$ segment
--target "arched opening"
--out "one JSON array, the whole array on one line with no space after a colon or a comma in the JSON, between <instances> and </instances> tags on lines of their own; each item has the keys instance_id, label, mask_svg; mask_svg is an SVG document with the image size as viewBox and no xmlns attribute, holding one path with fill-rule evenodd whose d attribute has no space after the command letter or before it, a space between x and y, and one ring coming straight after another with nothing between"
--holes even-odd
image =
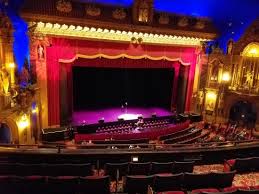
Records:
<instances>
[{"instance_id":1,"label":"arched opening","mask_svg":"<svg viewBox=\"0 0 259 194\"><path fill-rule=\"evenodd\" d=\"M249 44L244 48L244 49L242 53L242 56L249 57L259 57L259 43L257 42L253 42Z\"/></svg>"},{"instance_id":2,"label":"arched opening","mask_svg":"<svg viewBox=\"0 0 259 194\"><path fill-rule=\"evenodd\" d=\"M235 123L240 126L245 127L251 128L255 127L256 120L257 116L256 107L255 105L249 102L245 101L239 101L232 105L230 112L229 118L230 122Z\"/></svg>"},{"instance_id":3,"label":"arched opening","mask_svg":"<svg viewBox=\"0 0 259 194\"><path fill-rule=\"evenodd\" d=\"M11 141L11 130L7 124L5 123L0 123L0 143L10 143Z\"/></svg>"}]
</instances>

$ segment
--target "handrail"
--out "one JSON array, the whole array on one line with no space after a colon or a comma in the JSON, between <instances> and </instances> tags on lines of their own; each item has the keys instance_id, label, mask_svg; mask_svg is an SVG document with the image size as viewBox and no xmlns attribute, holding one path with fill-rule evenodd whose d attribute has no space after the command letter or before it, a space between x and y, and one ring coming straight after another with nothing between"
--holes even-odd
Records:
<instances>
[{"instance_id":1,"label":"handrail","mask_svg":"<svg viewBox=\"0 0 259 194\"><path fill-rule=\"evenodd\" d=\"M95 144L77 145L75 144L67 145L63 143L53 144L29 144L31 145L25 144L0 144L0 150L4 148L8 148L9 150L13 150L9 148L11 148L20 150L29 149L27 150L46 149L57 149L59 154L62 150L69 149L67 150L74 148L78 150L86 149L89 150L91 149L96 150L107 150L107 148L122 150L135 150L139 148L139 150L151 149L152 150L161 150L159 151L168 150L190 150L202 148L210 148L210 147L214 149L217 148L232 147L236 147L240 145L259 145L259 140L245 140L243 141L237 141L215 142L202 143L184 144L132 144L134 145L128 144ZM131 148L130 147L130 146L135 146Z\"/></svg>"}]
</instances>

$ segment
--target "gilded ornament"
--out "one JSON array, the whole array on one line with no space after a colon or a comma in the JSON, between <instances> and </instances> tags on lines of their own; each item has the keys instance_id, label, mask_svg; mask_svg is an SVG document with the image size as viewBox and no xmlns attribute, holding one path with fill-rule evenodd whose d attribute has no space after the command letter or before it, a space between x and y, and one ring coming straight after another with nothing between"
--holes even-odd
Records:
<instances>
[{"instance_id":1,"label":"gilded ornament","mask_svg":"<svg viewBox=\"0 0 259 194\"><path fill-rule=\"evenodd\" d=\"M194 27L196 28L194 29L204 29L205 27L205 21L204 21L200 19L198 19Z\"/></svg>"},{"instance_id":2,"label":"gilded ornament","mask_svg":"<svg viewBox=\"0 0 259 194\"><path fill-rule=\"evenodd\" d=\"M101 9L97 7L93 6L88 6L86 9L86 14L90 16L96 17L101 15Z\"/></svg>"},{"instance_id":3,"label":"gilded ornament","mask_svg":"<svg viewBox=\"0 0 259 194\"><path fill-rule=\"evenodd\" d=\"M170 21L168 14L161 13L159 19L159 24L169 24L169 19Z\"/></svg>"},{"instance_id":4,"label":"gilded ornament","mask_svg":"<svg viewBox=\"0 0 259 194\"><path fill-rule=\"evenodd\" d=\"M127 15L124 9L123 8L119 8L117 9L112 12L112 15L115 20L116 19L121 20L125 19Z\"/></svg>"},{"instance_id":5,"label":"gilded ornament","mask_svg":"<svg viewBox=\"0 0 259 194\"><path fill-rule=\"evenodd\" d=\"M70 1L68 0L58 0L56 4L56 7L58 11L66 13L70 13L72 10L72 5Z\"/></svg>"},{"instance_id":6,"label":"gilded ornament","mask_svg":"<svg viewBox=\"0 0 259 194\"><path fill-rule=\"evenodd\" d=\"M178 22L178 26L183 27L184 27L188 26L188 22L189 24L188 19L187 17L183 17L181 18L180 18Z\"/></svg>"}]
</instances>

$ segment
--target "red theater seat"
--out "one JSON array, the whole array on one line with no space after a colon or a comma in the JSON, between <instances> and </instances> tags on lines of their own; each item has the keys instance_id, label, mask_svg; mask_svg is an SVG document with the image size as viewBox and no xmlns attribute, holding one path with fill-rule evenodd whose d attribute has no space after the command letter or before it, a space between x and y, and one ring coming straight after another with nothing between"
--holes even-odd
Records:
<instances>
[{"instance_id":1,"label":"red theater seat","mask_svg":"<svg viewBox=\"0 0 259 194\"><path fill-rule=\"evenodd\" d=\"M214 188L207 188L205 189L196 189L191 191L191 194L198 194L206 192L207 193L213 193L218 192L220 191Z\"/></svg>"},{"instance_id":2,"label":"red theater seat","mask_svg":"<svg viewBox=\"0 0 259 194\"><path fill-rule=\"evenodd\" d=\"M80 177L80 193L83 194L110 194L110 181L109 176L88 176L86 177Z\"/></svg>"},{"instance_id":3,"label":"red theater seat","mask_svg":"<svg viewBox=\"0 0 259 194\"><path fill-rule=\"evenodd\" d=\"M182 191L168 191L164 192L160 192L156 194L186 194Z\"/></svg>"}]
</instances>

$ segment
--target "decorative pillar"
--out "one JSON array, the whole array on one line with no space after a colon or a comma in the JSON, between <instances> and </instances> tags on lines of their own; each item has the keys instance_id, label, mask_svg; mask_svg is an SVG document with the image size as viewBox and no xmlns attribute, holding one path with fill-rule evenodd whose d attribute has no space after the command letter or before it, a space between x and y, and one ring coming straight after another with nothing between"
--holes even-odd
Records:
<instances>
[{"instance_id":1,"label":"decorative pillar","mask_svg":"<svg viewBox=\"0 0 259 194\"><path fill-rule=\"evenodd\" d=\"M15 85L15 68L13 52L13 39L12 32L13 32L11 24L7 16L1 15L0 16L0 67L0 110L6 109L11 107L11 104L10 89L14 87Z\"/></svg>"},{"instance_id":2,"label":"decorative pillar","mask_svg":"<svg viewBox=\"0 0 259 194\"><path fill-rule=\"evenodd\" d=\"M30 34L30 59L31 69L33 77L32 78L33 80L36 84L39 89L37 92L38 94L36 100L37 113L39 118L39 124L38 131L42 128L47 128L48 126L48 106L47 77L46 56L46 47L49 46L49 42L47 38L48 37L38 36L35 34ZM40 132L37 133L40 134Z\"/></svg>"}]
</instances>

